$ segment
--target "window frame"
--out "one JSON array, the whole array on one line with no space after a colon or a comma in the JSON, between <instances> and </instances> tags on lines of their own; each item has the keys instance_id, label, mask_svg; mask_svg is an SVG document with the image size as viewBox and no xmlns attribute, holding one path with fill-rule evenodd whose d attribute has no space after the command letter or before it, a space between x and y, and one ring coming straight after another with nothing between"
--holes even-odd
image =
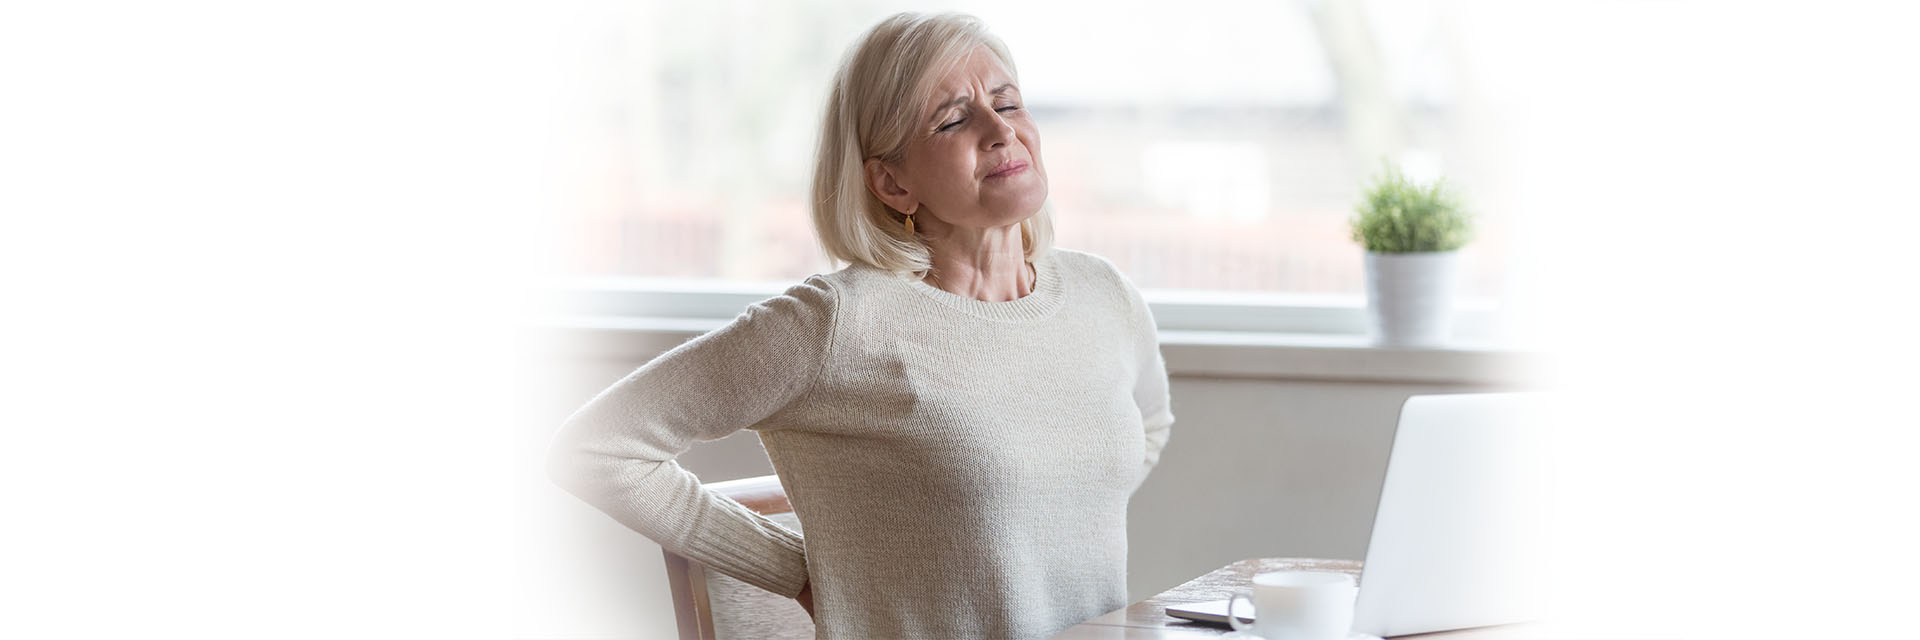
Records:
<instances>
[{"instance_id":1,"label":"window frame","mask_svg":"<svg viewBox=\"0 0 1920 640\"><path fill-rule=\"evenodd\" d=\"M1369 322L1365 295L1143 289L1141 293L1147 302L1160 332L1254 334L1263 342L1291 335L1303 342L1324 344L1333 339L1352 346L1365 346ZM667 326L700 326L737 317L747 306L777 295L793 284L784 282L642 277L580 277L563 280L551 289L559 295L555 309L560 316L577 320L594 319ZM1498 306L1489 300L1461 299L1455 302L1455 337L1461 345L1484 349L1497 342Z\"/></svg>"},{"instance_id":2,"label":"window frame","mask_svg":"<svg viewBox=\"0 0 1920 640\"><path fill-rule=\"evenodd\" d=\"M1551 385L1555 376L1552 355L1478 337L1497 317L1497 308L1470 302L1457 306L1456 341L1443 348L1394 348L1374 346L1366 332L1364 296L1217 293L1211 292L1148 290L1142 292L1158 322L1158 336L1168 375L1177 378L1233 379L1311 383L1434 384L1503 389ZM789 283L606 277L582 277L550 290L561 298L553 310L563 312L537 324L550 341L547 353L562 358L640 365L682 343L725 325L751 304L779 294Z\"/></svg>"}]
</instances>

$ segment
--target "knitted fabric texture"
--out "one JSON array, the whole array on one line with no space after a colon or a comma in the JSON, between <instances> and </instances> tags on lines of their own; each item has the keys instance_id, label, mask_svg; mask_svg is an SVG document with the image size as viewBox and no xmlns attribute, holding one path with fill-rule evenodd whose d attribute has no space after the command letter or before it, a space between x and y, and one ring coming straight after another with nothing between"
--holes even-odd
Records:
<instances>
[{"instance_id":1,"label":"knitted fabric texture","mask_svg":"<svg viewBox=\"0 0 1920 640\"><path fill-rule=\"evenodd\" d=\"M1153 319L1135 287L1104 258L1057 248L1038 257L1034 292L1011 302L984 302L948 293L911 278L860 265L813 277L749 308L729 324L664 353L600 393L565 421L548 462L556 483L661 545L747 583L792 598L811 579L818 639L899 638L1043 638L1127 604L1127 502L1158 460L1174 422ZM718 439L744 428L757 432L806 532L800 535L709 491L673 460L696 443Z\"/></svg>"}]
</instances>

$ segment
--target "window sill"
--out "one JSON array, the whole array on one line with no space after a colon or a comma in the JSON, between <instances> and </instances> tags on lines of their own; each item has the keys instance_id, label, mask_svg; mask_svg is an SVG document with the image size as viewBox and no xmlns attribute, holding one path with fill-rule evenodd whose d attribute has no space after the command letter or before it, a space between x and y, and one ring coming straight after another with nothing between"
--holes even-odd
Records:
<instances>
[{"instance_id":1,"label":"window sill","mask_svg":"<svg viewBox=\"0 0 1920 640\"><path fill-rule=\"evenodd\" d=\"M1170 376L1374 382L1388 383L1525 384L1536 380L1540 356L1531 352L1465 343L1445 348L1394 348L1374 346L1364 335L1257 332L1160 331L1161 346Z\"/></svg>"},{"instance_id":2,"label":"window sill","mask_svg":"<svg viewBox=\"0 0 1920 640\"><path fill-rule=\"evenodd\" d=\"M1386 348L1371 345L1365 336L1345 334L1164 330L1160 332L1162 352L1170 377L1187 377L1399 383L1522 385L1539 382L1542 356L1528 351L1467 343L1447 348ZM713 319L579 316L555 319L540 325L537 330L551 339L552 353L565 358L630 361L636 365L729 321Z\"/></svg>"}]
</instances>

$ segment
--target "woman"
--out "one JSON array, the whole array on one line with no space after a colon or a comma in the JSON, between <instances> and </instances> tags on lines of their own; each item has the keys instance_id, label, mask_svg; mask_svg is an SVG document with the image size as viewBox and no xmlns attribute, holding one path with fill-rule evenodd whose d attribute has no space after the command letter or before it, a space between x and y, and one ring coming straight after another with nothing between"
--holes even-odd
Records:
<instances>
[{"instance_id":1,"label":"woman","mask_svg":"<svg viewBox=\"0 0 1920 640\"><path fill-rule=\"evenodd\" d=\"M799 600L815 619L818 638L1042 638L1127 604L1127 501L1159 458L1173 421L1152 317L1135 288L1105 260L1085 253L1051 249L1046 175L1035 121L1024 108L1012 60L1003 44L969 16L898 14L877 24L843 60L827 105L813 192L816 230L828 254L850 266L806 281L750 308L730 324L663 354L602 392L568 419L556 443L550 470L557 483L668 549L761 588ZM805 538L708 491L672 460L696 442L720 438L743 428L756 430L805 530Z\"/></svg>"}]
</instances>

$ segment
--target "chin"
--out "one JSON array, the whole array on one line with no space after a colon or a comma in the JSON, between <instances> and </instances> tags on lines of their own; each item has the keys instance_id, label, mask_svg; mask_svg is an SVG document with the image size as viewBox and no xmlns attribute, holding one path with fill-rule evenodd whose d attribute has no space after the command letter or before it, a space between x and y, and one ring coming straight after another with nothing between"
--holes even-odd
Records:
<instances>
[{"instance_id":1,"label":"chin","mask_svg":"<svg viewBox=\"0 0 1920 640\"><path fill-rule=\"evenodd\" d=\"M993 211L1004 213L998 217L1005 221L1001 224L1016 224L1026 220L1037 214L1045 204L1048 193L1044 183L1035 188L1027 190L1016 198L1012 198L1004 203L997 203Z\"/></svg>"}]
</instances>

